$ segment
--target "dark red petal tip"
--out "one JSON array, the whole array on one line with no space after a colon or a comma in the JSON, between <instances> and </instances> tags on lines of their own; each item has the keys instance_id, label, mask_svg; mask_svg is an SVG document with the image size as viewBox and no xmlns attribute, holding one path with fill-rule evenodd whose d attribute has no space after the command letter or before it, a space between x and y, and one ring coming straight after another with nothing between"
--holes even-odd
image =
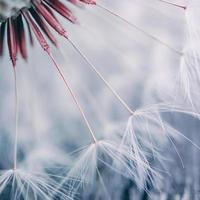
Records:
<instances>
[{"instance_id":1,"label":"dark red petal tip","mask_svg":"<svg viewBox=\"0 0 200 200\"><path fill-rule=\"evenodd\" d=\"M6 24L4 21L0 26L0 56L4 55L3 54L3 53L4 47L3 49L4 45L5 31Z\"/></svg>"},{"instance_id":2,"label":"dark red petal tip","mask_svg":"<svg viewBox=\"0 0 200 200\"><path fill-rule=\"evenodd\" d=\"M79 0L87 4L97 5L96 4L96 0Z\"/></svg>"},{"instance_id":3,"label":"dark red petal tip","mask_svg":"<svg viewBox=\"0 0 200 200\"><path fill-rule=\"evenodd\" d=\"M12 62L14 68L16 66L17 54L17 48L15 35L14 26L12 19L10 19L12 18L8 19L7 26L7 40L9 51L10 58Z\"/></svg>"}]
</instances>

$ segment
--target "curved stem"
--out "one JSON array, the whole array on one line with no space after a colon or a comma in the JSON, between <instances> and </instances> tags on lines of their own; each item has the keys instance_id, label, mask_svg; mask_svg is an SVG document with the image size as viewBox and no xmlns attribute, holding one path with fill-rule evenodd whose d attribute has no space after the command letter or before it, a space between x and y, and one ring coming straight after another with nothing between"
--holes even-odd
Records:
<instances>
[{"instance_id":1,"label":"curved stem","mask_svg":"<svg viewBox=\"0 0 200 200\"><path fill-rule=\"evenodd\" d=\"M134 113L134 112L120 96L113 88L103 76L96 68L83 52L82 52L72 40L68 38L69 43L72 45L72 46L78 53L86 62L93 70L103 82L106 86L118 100L122 105L130 114L131 115L135 114Z\"/></svg>"},{"instance_id":2,"label":"curved stem","mask_svg":"<svg viewBox=\"0 0 200 200\"><path fill-rule=\"evenodd\" d=\"M14 153L13 166L13 170L16 170L17 168L17 157L18 141L18 126L19 110L18 94L17 74L16 69L16 67L13 67L14 78L15 92L15 131L14 146Z\"/></svg>"},{"instance_id":3,"label":"curved stem","mask_svg":"<svg viewBox=\"0 0 200 200\"><path fill-rule=\"evenodd\" d=\"M98 142L97 141L97 140L90 124L83 110L83 109L80 104L72 88L67 80L64 75L64 74L61 69L58 65L53 56L50 52L47 52L49 56L53 62L58 72L65 84L65 85L73 99L73 100L75 103L85 123L88 129L94 143Z\"/></svg>"}]
</instances>

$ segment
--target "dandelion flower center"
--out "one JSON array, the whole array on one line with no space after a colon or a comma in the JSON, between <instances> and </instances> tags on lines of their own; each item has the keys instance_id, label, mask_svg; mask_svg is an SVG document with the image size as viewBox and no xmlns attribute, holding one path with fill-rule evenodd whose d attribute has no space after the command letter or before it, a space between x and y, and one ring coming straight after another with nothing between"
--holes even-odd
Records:
<instances>
[{"instance_id":1,"label":"dandelion flower center","mask_svg":"<svg viewBox=\"0 0 200 200\"><path fill-rule=\"evenodd\" d=\"M25 8L29 8L30 6L30 2L32 1L28 0L0 0L0 21L3 21L12 16L13 16L17 15L20 9Z\"/></svg>"}]
</instances>

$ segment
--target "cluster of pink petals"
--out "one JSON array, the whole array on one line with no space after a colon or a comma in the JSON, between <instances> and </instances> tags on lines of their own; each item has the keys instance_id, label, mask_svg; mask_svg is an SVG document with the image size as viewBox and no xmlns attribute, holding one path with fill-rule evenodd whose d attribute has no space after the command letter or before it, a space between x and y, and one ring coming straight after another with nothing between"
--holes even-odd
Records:
<instances>
[{"instance_id":1,"label":"cluster of pink petals","mask_svg":"<svg viewBox=\"0 0 200 200\"><path fill-rule=\"evenodd\" d=\"M74 23L76 22L76 18L68 7L58 0L41 0L43 1L32 0L30 9L22 9L17 17L10 17L4 22L0 23L0 56L2 56L4 51L4 45L5 35L7 31L7 42L10 58L14 67L16 66L17 55L21 54L22 58L26 60L27 58L27 52L26 37L24 25L24 21L25 21L29 33L29 37L31 45L33 45L33 38L32 34L34 33L41 46L46 50L48 47L44 35L45 34L48 39L57 47L57 43L55 38L48 26L49 25L57 32L61 35L66 36L66 32L59 21L54 14L54 11L58 12L58 13L71 22ZM96 0L67 0L72 4L76 5L80 3L91 4L96 4Z\"/></svg>"}]
</instances>

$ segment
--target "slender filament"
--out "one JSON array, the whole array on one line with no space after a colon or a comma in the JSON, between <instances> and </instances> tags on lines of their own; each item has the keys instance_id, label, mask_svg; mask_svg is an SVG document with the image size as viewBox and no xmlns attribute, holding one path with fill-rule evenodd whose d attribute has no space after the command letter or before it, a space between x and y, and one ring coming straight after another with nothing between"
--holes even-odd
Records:
<instances>
[{"instance_id":1,"label":"slender filament","mask_svg":"<svg viewBox=\"0 0 200 200\"><path fill-rule=\"evenodd\" d=\"M85 114L82 107L81 106L72 88L64 75L64 74L61 69L58 65L53 56L49 51L48 53L49 57L50 57L54 64L59 74L64 82L65 85L73 99L73 100L75 103L85 123L87 127L88 128L93 141L95 144L97 141L97 140L95 136L94 132Z\"/></svg>"},{"instance_id":2,"label":"slender filament","mask_svg":"<svg viewBox=\"0 0 200 200\"><path fill-rule=\"evenodd\" d=\"M103 76L92 63L87 57L80 49L72 40L68 38L69 43L72 45L72 46L78 53L86 62L93 70L103 82L106 86L118 100L122 105L130 114L131 115L135 114L134 113L134 112L120 96L113 88Z\"/></svg>"},{"instance_id":3,"label":"slender filament","mask_svg":"<svg viewBox=\"0 0 200 200\"><path fill-rule=\"evenodd\" d=\"M146 31L134 24L130 22L121 16L109 9L100 4L97 4L98 7L103 10L114 16L122 21L132 27L138 31L142 33L146 36L159 43L167 48L171 51L178 55L178 56L182 56L183 53L180 51L169 45L163 41L156 37L151 34L147 33Z\"/></svg>"},{"instance_id":4,"label":"slender filament","mask_svg":"<svg viewBox=\"0 0 200 200\"><path fill-rule=\"evenodd\" d=\"M17 74L16 67L13 67L14 78L15 92L15 131L14 146L14 155L13 166L13 170L16 170L17 168L17 157L18 141L18 125L19 113L19 109L18 94L18 87Z\"/></svg>"},{"instance_id":5,"label":"slender filament","mask_svg":"<svg viewBox=\"0 0 200 200\"><path fill-rule=\"evenodd\" d=\"M164 0L157 0L159 1L169 5L171 5L185 10L187 7L185 6L174 3Z\"/></svg>"}]
</instances>

